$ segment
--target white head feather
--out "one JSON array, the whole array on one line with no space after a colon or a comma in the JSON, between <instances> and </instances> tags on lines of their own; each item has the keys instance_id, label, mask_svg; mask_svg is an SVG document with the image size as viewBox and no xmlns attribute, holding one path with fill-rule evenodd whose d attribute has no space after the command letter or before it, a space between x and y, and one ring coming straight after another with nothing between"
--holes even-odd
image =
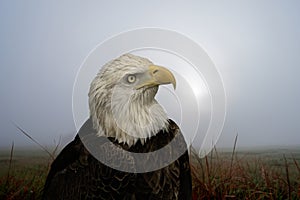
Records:
<instances>
[{"instance_id":1,"label":"white head feather","mask_svg":"<svg viewBox=\"0 0 300 200\"><path fill-rule=\"evenodd\" d=\"M147 87L143 87L137 90L132 84L128 84L124 78L129 74L141 74L146 72L153 63L147 59L130 54L125 54L116 59L111 61L105 65L103 67L91 83L89 94L89 98L90 116L93 122L93 125L99 136L113 137L120 142L126 143L130 146L134 144L139 140L143 143L149 138L155 135L161 130L167 128L168 122L168 118L164 110L157 102L154 98L159 86Z\"/></svg>"}]
</instances>

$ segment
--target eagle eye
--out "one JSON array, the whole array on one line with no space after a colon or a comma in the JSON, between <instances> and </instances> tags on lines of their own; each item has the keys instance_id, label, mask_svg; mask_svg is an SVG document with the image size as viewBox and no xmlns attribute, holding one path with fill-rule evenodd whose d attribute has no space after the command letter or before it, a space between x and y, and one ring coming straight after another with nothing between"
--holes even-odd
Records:
<instances>
[{"instance_id":1,"label":"eagle eye","mask_svg":"<svg viewBox=\"0 0 300 200\"><path fill-rule=\"evenodd\" d=\"M127 82L130 83L134 83L136 80L136 76L134 75L128 75L127 78Z\"/></svg>"}]
</instances>

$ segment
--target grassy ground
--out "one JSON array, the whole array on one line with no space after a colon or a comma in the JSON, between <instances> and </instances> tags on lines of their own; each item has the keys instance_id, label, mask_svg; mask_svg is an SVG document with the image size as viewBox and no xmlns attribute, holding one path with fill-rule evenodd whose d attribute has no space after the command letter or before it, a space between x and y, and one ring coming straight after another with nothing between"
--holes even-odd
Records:
<instances>
[{"instance_id":1,"label":"grassy ground","mask_svg":"<svg viewBox=\"0 0 300 200\"><path fill-rule=\"evenodd\" d=\"M19 151L14 151L12 157L9 156L11 152L7 151L1 151L0 154L0 199L41 199L41 193L48 170L50 161L49 156L48 156L40 151L34 150L21 150Z\"/></svg>"},{"instance_id":2,"label":"grassy ground","mask_svg":"<svg viewBox=\"0 0 300 200\"><path fill-rule=\"evenodd\" d=\"M256 150L236 152L220 152L215 150L203 159L200 159L193 155L191 164L192 168L193 184L194 199L300 199L300 170L299 166L300 156L300 149L277 149L275 150Z\"/></svg>"},{"instance_id":3,"label":"grassy ground","mask_svg":"<svg viewBox=\"0 0 300 200\"><path fill-rule=\"evenodd\" d=\"M194 154L191 155L191 163L193 179L193 189L194 199L300 199L300 148L296 149L257 150L227 152L222 150L215 150L204 158L200 159ZM24 151L12 150L14 151L0 151L0 199L41 199L41 193L48 169L52 159L41 151L28 150Z\"/></svg>"}]
</instances>

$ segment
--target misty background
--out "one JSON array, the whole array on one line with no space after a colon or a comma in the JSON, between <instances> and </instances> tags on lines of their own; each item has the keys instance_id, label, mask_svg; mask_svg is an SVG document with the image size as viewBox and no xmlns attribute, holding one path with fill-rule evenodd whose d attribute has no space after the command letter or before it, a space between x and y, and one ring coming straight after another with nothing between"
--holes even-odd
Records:
<instances>
[{"instance_id":1,"label":"misty background","mask_svg":"<svg viewBox=\"0 0 300 200\"><path fill-rule=\"evenodd\" d=\"M12 120L43 145L53 146L62 138L62 145L71 140L76 133L72 112L72 91L77 71L85 58L94 47L111 36L130 29L146 27L157 27L177 31L188 36L205 49L219 71L223 79L227 97L227 114L223 131L216 146L232 148L236 134L238 134L238 147L282 146L300 146L300 92L299 88L300 60L300 1L220 1L162 1L154 0L150 2L139 1L12 1L0 1L0 94L0 148L8 148L14 140L15 147L37 146L13 127Z\"/></svg>"}]
</instances>

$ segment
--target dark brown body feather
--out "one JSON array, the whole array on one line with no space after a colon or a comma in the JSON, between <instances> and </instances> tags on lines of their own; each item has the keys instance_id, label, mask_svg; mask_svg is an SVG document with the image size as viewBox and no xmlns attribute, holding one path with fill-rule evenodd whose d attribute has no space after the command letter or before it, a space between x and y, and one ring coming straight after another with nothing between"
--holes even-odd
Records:
<instances>
[{"instance_id":1,"label":"dark brown body feather","mask_svg":"<svg viewBox=\"0 0 300 200\"><path fill-rule=\"evenodd\" d=\"M82 140L91 141L91 145L95 145L95 148L99 148L99 154L108 155L115 157L120 166L124 161L129 168L134 168L137 161L130 157L125 157L117 151L119 147L127 151L138 153L144 153L156 151L168 144L174 137L178 137L180 148L186 148L186 144L176 124L171 120L169 120L169 131L161 131L155 136L151 138L143 145L139 142L129 148L127 145L117 143L113 138L109 138L116 151L106 150L107 141L100 137L95 136L95 131L92 127L92 123L90 118L83 126L74 140L65 147L57 157L52 164L45 185L43 199L70 199L74 200L79 199L103 199L107 200L114 199L118 200L121 199L174 199L187 200L191 199L192 187L188 151L187 151L176 160L165 167L151 172L143 173L130 173L116 170L100 162L92 155L89 152L83 144ZM163 162L163 157L169 155L162 155L162 158L146 158L146 160L152 159L150 163ZM176 149L171 147L170 152Z\"/></svg>"}]
</instances>

